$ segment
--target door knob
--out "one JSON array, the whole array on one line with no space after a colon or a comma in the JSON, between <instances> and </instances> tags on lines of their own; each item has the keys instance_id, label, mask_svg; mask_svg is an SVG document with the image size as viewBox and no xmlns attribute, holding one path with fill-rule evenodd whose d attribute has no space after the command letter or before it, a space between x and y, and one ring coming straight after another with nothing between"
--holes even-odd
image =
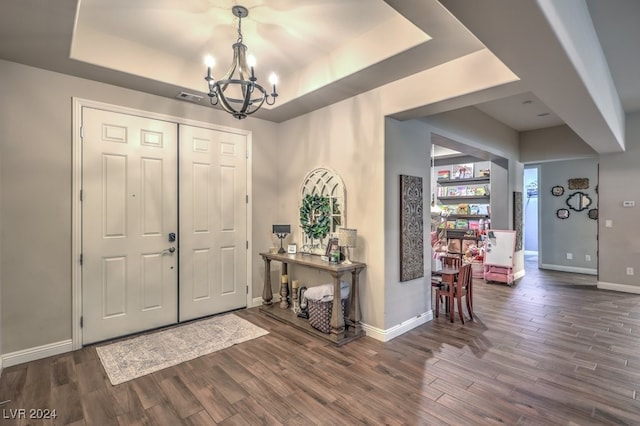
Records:
<instances>
[{"instance_id":1,"label":"door knob","mask_svg":"<svg viewBox=\"0 0 640 426\"><path fill-rule=\"evenodd\" d=\"M167 253L174 253L176 250L176 248L172 246L173 247L170 247L166 249L164 249L162 253L164 254Z\"/></svg>"}]
</instances>

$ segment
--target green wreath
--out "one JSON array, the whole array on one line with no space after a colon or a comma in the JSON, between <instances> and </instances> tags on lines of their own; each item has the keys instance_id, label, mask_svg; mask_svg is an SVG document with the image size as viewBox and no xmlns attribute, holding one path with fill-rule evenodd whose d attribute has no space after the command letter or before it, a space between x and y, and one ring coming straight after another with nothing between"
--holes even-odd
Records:
<instances>
[{"instance_id":1,"label":"green wreath","mask_svg":"<svg viewBox=\"0 0 640 426\"><path fill-rule=\"evenodd\" d=\"M304 198L300 210L300 223L303 230L308 237L312 239L323 239L329 234L330 228L331 207L329 198L317 194L311 195L307 194Z\"/></svg>"}]
</instances>

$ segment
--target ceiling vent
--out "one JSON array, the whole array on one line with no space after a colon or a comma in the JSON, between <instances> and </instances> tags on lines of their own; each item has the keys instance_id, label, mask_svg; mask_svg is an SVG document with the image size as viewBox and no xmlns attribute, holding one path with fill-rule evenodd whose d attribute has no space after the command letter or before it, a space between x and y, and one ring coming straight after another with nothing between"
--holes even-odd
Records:
<instances>
[{"instance_id":1,"label":"ceiling vent","mask_svg":"<svg viewBox=\"0 0 640 426\"><path fill-rule=\"evenodd\" d=\"M202 99L203 97L199 95L189 93L185 92L180 92L176 97L179 99L195 103L199 103Z\"/></svg>"}]
</instances>

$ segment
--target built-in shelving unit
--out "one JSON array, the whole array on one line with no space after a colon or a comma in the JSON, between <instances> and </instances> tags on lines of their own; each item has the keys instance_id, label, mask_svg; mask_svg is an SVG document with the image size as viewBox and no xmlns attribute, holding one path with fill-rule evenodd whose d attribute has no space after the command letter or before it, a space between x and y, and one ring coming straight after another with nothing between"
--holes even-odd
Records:
<instances>
[{"instance_id":1,"label":"built-in shelving unit","mask_svg":"<svg viewBox=\"0 0 640 426\"><path fill-rule=\"evenodd\" d=\"M491 179L489 162L484 170L480 170L479 163L449 166L436 169L438 177L435 182L435 197L440 208L446 212L441 219L450 253L461 254L469 243L478 245L480 239L479 232L487 226L490 220ZM464 177L467 173L474 177ZM457 240L457 244L451 244L453 240Z\"/></svg>"}]
</instances>

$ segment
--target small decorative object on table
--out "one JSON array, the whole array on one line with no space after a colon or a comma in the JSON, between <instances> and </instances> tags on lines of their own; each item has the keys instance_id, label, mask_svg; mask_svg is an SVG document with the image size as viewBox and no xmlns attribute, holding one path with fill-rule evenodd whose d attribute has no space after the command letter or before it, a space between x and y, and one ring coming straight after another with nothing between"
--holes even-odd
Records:
<instances>
[{"instance_id":1,"label":"small decorative object on table","mask_svg":"<svg viewBox=\"0 0 640 426\"><path fill-rule=\"evenodd\" d=\"M298 296L300 312L296 315L301 318L307 319L309 318L308 309L308 301L305 295L307 288L308 287L303 286L299 288L299 292Z\"/></svg>"},{"instance_id":2,"label":"small decorative object on table","mask_svg":"<svg viewBox=\"0 0 640 426\"><path fill-rule=\"evenodd\" d=\"M352 228L340 228L338 232L338 243L340 247L345 247L346 255L346 260L342 263L347 264L352 264L350 257L350 253L349 248L356 248L357 230Z\"/></svg>"},{"instance_id":3,"label":"small decorative object on table","mask_svg":"<svg viewBox=\"0 0 640 426\"><path fill-rule=\"evenodd\" d=\"M292 280L291 288L292 306L292 310L295 314L299 314L301 311L299 296L299 281L297 280Z\"/></svg>"},{"instance_id":4,"label":"small decorative object on table","mask_svg":"<svg viewBox=\"0 0 640 426\"><path fill-rule=\"evenodd\" d=\"M290 235L290 225L272 225L272 231L280 240L280 248L277 252L284 255L285 251L283 247L283 240L289 233Z\"/></svg>"},{"instance_id":5,"label":"small decorative object on table","mask_svg":"<svg viewBox=\"0 0 640 426\"><path fill-rule=\"evenodd\" d=\"M284 274L282 275L281 276L281 281L280 294L281 298L280 303L280 308L285 309L289 308L288 298L287 300L288 294L288 275Z\"/></svg>"},{"instance_id":6,"label":"small decorative object on table","mask_svg":"<svg viewBox=\"0 0 640 426\"><path fill-rule=\"evenodd\" d=\"M313 240L319 240L320 242L329 234L331 227L331 207L330 198L316 194L312 195L308 194L303 199L299 212L300 214L300 224L305 234L311 241L311 245L310 250L313 251Z\"/></svg>"}]
</instances>

